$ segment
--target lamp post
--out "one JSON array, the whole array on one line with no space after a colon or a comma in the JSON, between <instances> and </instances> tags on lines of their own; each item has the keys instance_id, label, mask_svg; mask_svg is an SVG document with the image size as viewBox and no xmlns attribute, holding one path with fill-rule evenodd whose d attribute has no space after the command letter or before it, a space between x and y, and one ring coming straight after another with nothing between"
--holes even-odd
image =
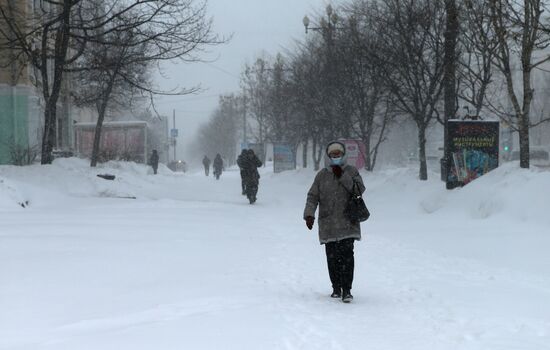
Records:
<instances>
[{"instance_id":1,"label":"lamp post","mask_svg":"<svg viewBox=\"0 0 550 350\"><path fill-rule=\"evenodd\" d=\"M337 70L336 61L333 48L334 41L333 34L338 29L344 29L344 27L338 27L339 17L330 4L325 9L326 16L321 17L318 22L312 26L312 22L307 15L302 19L306 35L310 30L318 32L321 34L326 44L326 61L323 74L324 86L323 90L329 90L325 93L328 93L327 98L331 98L336 95L335 92L337 85L338 75L336 71ZM333 107L330 106L329 117L333 117ZM333 135L328 135L329 138L334 138Z\"/></svg>"},{"instance_id":2,"label":"lamp post","mask_svg":"<svg viewBox=\"0 0 550 350\"><path fill-rule=\"evenodd\" d=\"M247 148L248 148L247 135L247 99L246 94L243 94L242 99L242 108L243 128L243 139L241 147L242 149Z\"/></svg>"},{"instance_id":3,"label":"lamp post","mask_svg":"<svg viewBox=\"0 0 550 350\"><path fill-rule=\"evenodd\" d=\"M305 33L307 34L309 30L318 31L328 30L330 35L330 31L336 28L336 25L339 19L337 14L334 11L331 5L328 5L326 8L327 19L321 18L319 26L315 27L310 26L311 21L307 15L303 17L303 24L305 28Z\"/></svg>"}]
</instances>

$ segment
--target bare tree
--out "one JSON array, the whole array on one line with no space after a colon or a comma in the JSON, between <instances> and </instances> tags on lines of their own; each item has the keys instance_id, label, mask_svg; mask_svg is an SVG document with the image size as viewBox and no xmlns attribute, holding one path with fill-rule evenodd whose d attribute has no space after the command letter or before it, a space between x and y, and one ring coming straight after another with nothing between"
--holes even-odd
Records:
<instances>
[{"instance_id":1,"label":"bare tree","mask_svg":"<svg viewBox=\"0 0 550 350\"><path fill-rule=\"evenodd\" d=\"M269 62L266 57L258 57L253 65L246 65L242 74L241 81L241 86L243 93L244 102L246 110L243 112L252 117L257 122L257 142L261 143L265 143L268 132L267 116L269 100L269 87L270 81Z\"/></svg>"},{"instance_id":2,"label":"bare tree","mask_svg":"<svg viewBox=\"0 0 550 350\"><path fill-rule=\"evenodd\" d=\"M65 68L73 62L81 53L84 46L80 41L71 41L71 32L74 28L77 21L81 22L87 20L83 17L76 18L75 11L84 7L83 2L78 0L68 0L54 1L44 0L33 14L27 15L25 7L18 8L20 14L14 16L13 9L10 4L0 3L0 14L3 24L0 28L1 47L6 47L16 53L11 59L28 62L39 71L39 83L45 103L44 120L41 160L42 164L51 163L53 146L55 142L55 128L57 104L60 95ZM71 44L77 44L73 51L69 50Z\"/></svg>"},{"instance_id":3,"label":"bare tree","mask_svg":"<svg viewBox=\"0 0 550 350\"><path fill-rule=\"evenodd\" d=\"M311 140L312 160L314 166L314 170L319 170L321 161L324 153L324 145L330 136L327 130L331 127L326 122L323 105L329 101L323 101L324 95L324 91L322 87L324 83L323 72L323 60L321 59L323 52L323 46L318 37L313 37L298 47L291 59L290 67L291 73L289 77L293 91L293 110L297 117L301 118L302 122L302 142L305 150L307 146L306 140ZM307 149L304 156L307 158Z\"/></svg>"},{"instance_id":4,"label":"bare tree","mask_svg":"<svg viewBox=\"0 0 550 350\"><path fill-rule=\"evenodd\" d=\"M130 100L135 93L182 95L196 91L196 89L181 89L177 91L160 91L153 88L149 72L153 65L162 61L179 59L188 62L200 60L194 53L206 45L218 44L220 40L212 34L210 21L206 16L204 3L195 6L193 1L179 1L162 2L151 9L132 9L120 16L107 27L95 34L87 35L88 51L72 70L77 73L82 83L90 81L83 94L78 99L80 103L96 105L98 117L91 160L91 167L97 166L102 126L109 103L116 104L116 97Z\"/></svg>"},{"instance_id":5,"label":"bare tree","mask_svg":"<svg viewBox=\"0 0 550 350\"><path fill-rule=\"evenodd\" d=\"M458 62L459 64L458 75L460 83L459 82L458 97L473 107L475 115L479 115L481 111L487 104L488 95L490 86L494 81L494 67L493 63L498 45L498 41L493 29L491 18L490 7L487 1L483 0L469 0L464 3L464 8L461 12L461 19L463 23L463 28L459 40L461 51Z\"/></svg>"},{"instance_id":6,"label":"bare tree","mask_svg":"<svg viewBox=\"0 0 550 350\"><path fill-rule=\"evenodd\" d=\"M365 167L369 172L374 169L380 144L385 140L393 114L384 102L389 100L388 87L385 83L385 73L380 63L376 59L376 54L382 39L377 32L377 26L378 22L375 16L378 12L378 4L374 2L356 1L347 9L349 26L341 28L341 62L343 63L344 79L343 89L349 95L349 104L353 107L352 132L360 138L365 145L366 149L363 155L365 162Z\"/></svg>"},{"instance_id":7,"label":"bare tree","mask_svg":"<svg viewBox=\"0 0 550 350\"><path fill-rule=\"evenodd\" d=\"M17 16L13 16L6 4L0 2L0 17L4 23L0 28L0 47L7 47L18 52L13 59L23 59L40 72L37 84L42 92L45 104L41 163L46 164L52 162L52 150L55 143L55 131L57 106L66 72L74 68L74 64L85 51L90 42L112 45L108 42L110 34L125 32L134 28L137 38L127 46L137 47L145 42L151 43L147 56L151 60L181 59L185 61L196 61L203 46L218 41L211 33L211 20L205 16L205 2L198 2L194 0L136 0L131 2L123 0L42 0L37 8L22 21ZM133 13L132 21L119 21L120 18ZM146 92L148 87L139 87Z\"/></svg>"},{"instance_id":8,"label":"bare tree","mask_svg":"<svg viewBox=\"0 0 550 350\"><path fill-rule=\"evenodd\" d=\"M205 154L212 158L218 153L231 164L235 164L236 152L236 147L238 132L238 128L240 120L240 113L239 109L240 100L239 96L231 95L220 96L218 107L213 113L209 121L200 127L193 146L196 154Z\"/></svg>"},{"instance_id":9,"label":"bare tree","mask_svg":"<svg viewBox=\"0 0 550 350\"><path fill-rule=\"evenodd\" d=\"M378 61L384 68L391 93L394 97L395 107L402 113L409 116L415 122L418 132L419 161L420 165L419 176L420 180L427 180L426 145L426 130L436 115L443 87L442 80L444 72L443 55L444 50L443 37L445 26L444 10L439 2L427 1L388 0L379 15L380 20L379 27L385 45L379 50Z\"/></svg>"},{"instance_id":10,"label":"bare tree","mask_svg":"<svg viewBox=\"0 0 550 350\"><path fill-rule=\"evenodd\" d=\"M144 52L147 52L148 46L145 42L139 46L129 46L125 44L133 41L133 30L122 32L115 32L111 35L118 37L108 39L115 45L94 43L88 43L89 49L78 61L73 70L73 77L75 88L72 93L75 104L82 107L91 107L97 110L98 116L91 159L91 167L97 166L103 124L107 111L123 107L130 107L134 97L141 92L135 86L150 86L151 82L149 72L152 62L148 62L145 58Z\"/></svg>"},{"instance_id":11,"label":"bare tree","mask_svg":"<svg viewBox=\"0 0 550 350\"><path fill-rule=\"evenodd\" d=\"M525 0L521 1L507 0L489 0L493 28L498 42L498 48L493 61L504 77L507 94L513 110L512 114L502 113L501 115L506 122L519 132L520 158L520 168L530 168L530 158L529 129L535 125L531 122L530 115L534 93L532 81L533 70L549 60L550 56L545 54L541 59L534 56L536 52L547 48L550 43L549 29L546 25L548 18L542 15L546 9L545 0ZM521 82L517 81L513 66L515 62L519 62L520 68Z\"/></svg>"}]
</instances>

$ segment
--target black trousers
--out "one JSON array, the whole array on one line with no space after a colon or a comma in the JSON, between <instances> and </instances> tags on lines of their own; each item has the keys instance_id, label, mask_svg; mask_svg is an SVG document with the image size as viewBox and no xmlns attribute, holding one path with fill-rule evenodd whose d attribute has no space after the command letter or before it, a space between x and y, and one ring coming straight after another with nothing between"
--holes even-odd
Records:
<instances>
[{"instance_id":1,"label":"black trousers","mask_svg":"<svg viewBox=\"0 0 550 350\"><path fill-rule=\"evenodd\" d=\"M243 194L247 193L246 192L246 172L242 170L240 172L241 179L242 191Z\"/></svg>"},{"instance_id":2,"label":"black trousers","mask_svg":"<svg viewBox=\"0 0 550 350\"><path fill-rule=\"evenodd\" d=\"M325 244L328 267L330 278L333 288L351 289L353 280L354 268L354 238L350 238L328 243Z\"/></svg>"}]
</instances>

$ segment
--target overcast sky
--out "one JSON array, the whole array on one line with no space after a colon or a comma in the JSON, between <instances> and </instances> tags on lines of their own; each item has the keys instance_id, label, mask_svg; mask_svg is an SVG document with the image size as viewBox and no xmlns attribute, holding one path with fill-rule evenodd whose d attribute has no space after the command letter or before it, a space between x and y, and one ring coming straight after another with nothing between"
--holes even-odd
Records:
<instances>
[{"instance_id":1,"label":"overcast sky","mask_svg":"<svg viewBox=\"0 0 550 350\"><path fill-rule=\"evenodd\" d=\"M182 152L185 144L189 142L201 122L206 121L217 105L218 96L224 93L237 92L239 88L239 76L245 62L251 62L264 51L272 55L293 45L293 41L305 37L302 21L304 15L323 10L330 1L326 0L208 0L208 12L213 18L215 32L223 36L233 36L230 42L211 49L205 58L217 60L212 63L181 64L164 66L164 77L158 77L157 82L162 88L167 89L177 86L186 87L201 85L204 91L199 94L177 97L165 97L158 99L157 109L161 114L172 116L172 109L176 110L176 126L180 131L178 152ZM172 125L172 118L170 118L170 128Z\"/></svg>"}]
</instances>

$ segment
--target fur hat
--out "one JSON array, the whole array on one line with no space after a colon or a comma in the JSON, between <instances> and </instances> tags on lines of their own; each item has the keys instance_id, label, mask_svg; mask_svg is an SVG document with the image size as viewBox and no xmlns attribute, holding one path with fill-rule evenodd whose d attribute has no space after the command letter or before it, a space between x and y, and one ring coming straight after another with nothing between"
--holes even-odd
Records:
<instances>
[{"instance_id":1,"label":"fur hat","mask_svg":"<svg viewBox=\"0 0 550 350\"><path fill-rule=\"evenodd\" d=\"M333 141L328 144L326 150L326 154L328 155L332 152L337 150L341 152L344 156L346 152L345 145L342 143L337 141Z\"/></svg>"}]
</instances>

